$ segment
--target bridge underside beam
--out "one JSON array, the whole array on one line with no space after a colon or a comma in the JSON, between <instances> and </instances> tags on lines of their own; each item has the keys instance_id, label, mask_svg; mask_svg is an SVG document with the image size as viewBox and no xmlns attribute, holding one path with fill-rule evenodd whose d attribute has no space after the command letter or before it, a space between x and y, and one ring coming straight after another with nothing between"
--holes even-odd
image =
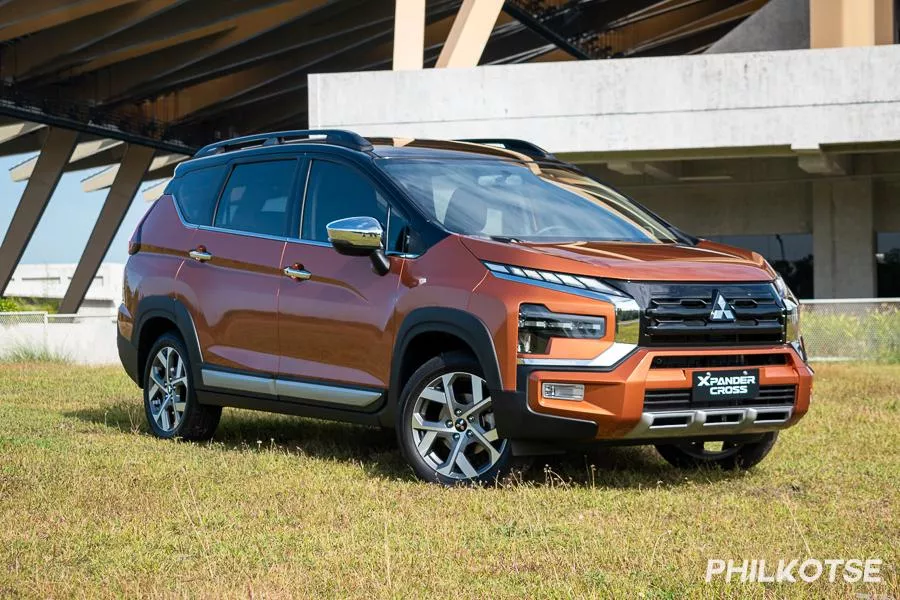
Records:
<instances>
[{"instance_id":1,"label":"bridge underside beam","mask_svg":"<svg viewBox=\"0 0 900 600\"><path fill-rule=\"evenodd\" d=\"M73 314L78 310L113 240L152 161L154 150L143 146L128 145L124 157L97 220L59 309L62 314Z\"/></svg>"},{"instance_id":2,"label":"bridge underside beam","mask_svg":"<svg viewBox=\"0 0 900 600\"><path fill-rule=\"evenodd\" d=\"M0 296L4 292L41 218L65 168L75 148L78 134L74 131L50 127L47 137L30 178L0 247Z\"/></svg>"}]
</instances>

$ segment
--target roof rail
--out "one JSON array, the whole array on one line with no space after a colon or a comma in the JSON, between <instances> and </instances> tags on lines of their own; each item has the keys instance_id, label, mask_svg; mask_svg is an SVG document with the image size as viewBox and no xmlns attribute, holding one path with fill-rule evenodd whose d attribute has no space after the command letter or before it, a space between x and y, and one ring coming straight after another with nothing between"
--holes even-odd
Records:
<instances>
[{"instance_id":1,"label":"roof rail","mask_svg":"<svg viewBox=\"0 0 900 600\"><path fill-rule=\"evenodd\" d=\"M456 141L471 143L475 143L494 146L498 146L505 149L523 154L533 159L549 159L556 160L556 157L552 154L532 143L524 140L500 138L493 139L489 138L479 138L477 139L461 139Z\"/></svg>"},{"instance_id":2,"label":"roof rail","mask_svg":"<svg viewBox=\"0 0 900 600\"><path fill-rule=\"evenodd\" d=\"M218 142L205 146L195 153L194 158L196 158L259 146L269 146L283 144L297 141L308 140L337 145L361 151L368 151L372 149L372 145L368 140L353 132L342 130L292 130L244 136Z\"/></svg>"}]
</instances>

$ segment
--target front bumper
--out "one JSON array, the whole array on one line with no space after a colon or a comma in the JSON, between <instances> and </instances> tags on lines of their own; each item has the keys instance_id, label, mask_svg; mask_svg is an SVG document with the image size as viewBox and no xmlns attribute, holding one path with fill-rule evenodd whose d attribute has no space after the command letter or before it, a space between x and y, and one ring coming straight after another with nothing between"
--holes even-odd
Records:
<instances>
[{"instance_id":1,"label":"front bumper","mask_svg":"<svg viewBox=\"0 0 900 600\"><path fill-rule=\"evenodd\" d=\"M812 392L812 371L789 344L764 348L679 349L675 350L639 348L614 366L606 368L518 365L516 391L495 392L494 410L499 434L507 439L541 441L575 441L604 440L630 443L678 438L701 438L763 433L791 427L807 412ZM760 396L754 399L717 406L696 405L690 397L693 372L740 368L735 366L717 367L667 367L656 358L675 357L694 360L698 357L713 360L725 359L743 354L750 362L774 355L771 360L776 363L746 367L759 370ZM541 396L542 382L579 383L585 386L584 400L579 401L548 399ZM674 409L644 401L648 394L684 398L683 402Z\"/></svg>"}]
</instances>

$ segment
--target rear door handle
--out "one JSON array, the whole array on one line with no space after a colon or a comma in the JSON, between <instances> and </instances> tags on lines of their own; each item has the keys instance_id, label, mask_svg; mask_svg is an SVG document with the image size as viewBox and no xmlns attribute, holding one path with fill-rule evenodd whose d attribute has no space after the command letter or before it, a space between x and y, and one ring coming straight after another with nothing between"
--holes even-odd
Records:
<instances>
[{"instance_id":1,"label":"rear door handle","mask_svg":"<svg viewBox=\"0 0 900 600\"><path fill-rule=\"evenodd\" d=\"M204 246L199 246L199 247L189 252L190 258L199 262L206 262L212 259L213 255L208 252Z\"/></svg>"},{"instance_id":2,"label":"rear door handle","mask_svg":"<svg viewBox=\"0 0 900 600\"><path fill-rule=\"evenodd\" d=\"M307 280L311 278L311 272L303 269L302 266L296 264L289 267L284 268L283 274L297 281L303 280Z\"/></svg>"}]
</instances>

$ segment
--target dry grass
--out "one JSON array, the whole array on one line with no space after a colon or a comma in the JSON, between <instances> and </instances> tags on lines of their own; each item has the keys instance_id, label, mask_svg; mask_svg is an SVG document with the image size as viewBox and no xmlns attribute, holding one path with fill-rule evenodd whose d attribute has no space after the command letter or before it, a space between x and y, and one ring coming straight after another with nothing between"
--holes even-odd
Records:
<instances>
[{"instance_id":1,"label":"dry grass","mask_svg":"<svg viewBox=\"0 0 900 600\"><path fill-rule=\"evenodd\" d=\"M664 465L649 449L631 448L599 451L552 462L546 469L541 461L517 483L485 489L445 489L416 482L399 457L390 433L357 427L228 410L213 444L200 445L159 441L147 435L138 391L119 370L29 363L0 365L0 596L27 597L111 596L240 597L546 597L854 597L858 594L900 597L897 569L900 534L900 366L821 365L813 410L800 426L783 434L771 456L750 474L729 475L717 471L681 472ZM707 558L807 558L882 558L885 584L704 584Z\"/></svg>"}]
</instances>

